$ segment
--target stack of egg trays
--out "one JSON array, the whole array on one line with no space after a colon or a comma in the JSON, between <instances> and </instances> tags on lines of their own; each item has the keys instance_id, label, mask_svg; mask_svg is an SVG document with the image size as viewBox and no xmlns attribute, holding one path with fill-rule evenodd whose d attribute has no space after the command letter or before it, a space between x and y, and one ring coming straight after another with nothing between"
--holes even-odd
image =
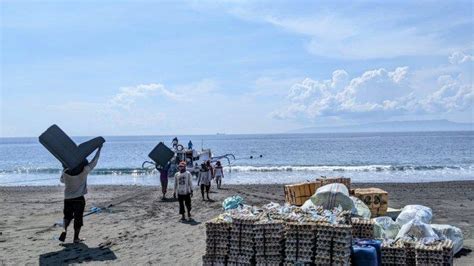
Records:
<instances>
[{"instance_id":1,"label":"stack of egg trays","mask_svg":"<svg viewBox=\"0 0 474 266\"><path fill-rule=\"evenodd\" d=\"M300 264L309 264L313 263L314 259L314 251L316 243L316 229L317 223L312 221L304 220L300 221L290 221L285 223L285 264L289 265Z\"/></svg>"},{"instance_id":2,"label":"stack of egg trays","mask_svg":"<svg viewBox=\"0 0 474 266\"><path fill-rule=\"evenodd\" d=\"M442 245L443 251L443 261L444 259L443 265L447 266L451 266L453 265L454 249L454 242L451 240L444 240Z\"/></svg>"},{"instance_id":3,"label":"stack of egg trays","mask_svg":"<svg viewBox=\"0 0 474 266\"><path fill-rule=\"evenodd\" d=\"M279 220L270 220L266 218L259 221L254 224L255 241L255 245L256 255L255 254L256 265L280 265L283 259L284 233L284 229L285 229L283 221Z\"/></svg>"},{"instance_id":4,"label":"stack of egg trays","mask_svg":"<svg viewBox=\"0 0 474 266\"><path fill-rule=\"evenodd\" d=\"M405 247L406 255L405 264L408 265L416 265L416 250L415 248L417 243L414 241L403 241L404 247Z\"/></svg>"},{"instance_id":5,"label":"stack of egg trays","mask_svg":"<svg viewBox=\"0 0 474 266\"><path fill-rule=\"evenodd\" d=\"M447 240L443 241L440 241L433 244L425 245L421 243L417 243L415 246L416 258L416 265L452 265L452 257L445 260L445 252L451 250L451 254L452 252L453 244L451 240Z\"/></svg>"},{"instance_id":6,"label":"stack of egg trays","mask_svg":"<svg viewBox=\"0 0 474 266\"><path fill-rule=\"evenodd\" d=\"M314 263L317 265L326 265L330 264L343 265L348 265L350 261L352 238L352 229L351 225L341 224L318 223L316 227L316 237L315 254Z\"/></svg>"},{"instance_id":7,"label":"stack of egg trays","mask_svg":"<svg viewBox=\"0 0 474 266\"><path fill-rule=\"evenodd\" d=\"M229 253L228 260L228 265L253 265L255 260L255 238L254 225L260 218L256 216L234 216L232 225L230 231Z\"/></svg>"},{"instance_id":8,"label":"stack of egg trays","mask_svg":"<svg viewBox=\"0 0 474 266\"><path fill-rule=\"evenodd\" d=\"M356 218L352 218L352 235L354 238L373 239L374 237L374 230L375 224L374 226L374 221L370 219Z\"/></svg>"},{"instance_id":9,"label":"stack of egg trays","mask_svg":"<svg viewBox=\"0 0 474 266\"><path fill-rule=\"evenodd\" d=\"M206 229L206 254L203 258L203 264L210 265L220 265L221 263L225 264L229 250L229 242L231 223L227 222L217 219L213 219L205 223Z\"/></svg>"},{"instance_id":10,"label":"stack of egg trays","mask_svg":"<svg viewBox=\"0 0 474 266\"><path fill-rule=\"evenodd\" d=\"M387 242L383 242L381 246L381 255L382 263L381 261L382 266L392 266L405 265L406 263L406 251L403 243L399 242L395 242L391 243Z\"/></svg>"},{"instance_id":11,"label":"stack of egg trays","mask_svg":"<svg viewBox=\"0 0 474 266\"><path fill-rule=\"evenodd\" d=\"M203 256L203 266L223 266L227 265L227 260L226 256L219 256L207 255L207 254Z\"/></svg>"}]
</instances>

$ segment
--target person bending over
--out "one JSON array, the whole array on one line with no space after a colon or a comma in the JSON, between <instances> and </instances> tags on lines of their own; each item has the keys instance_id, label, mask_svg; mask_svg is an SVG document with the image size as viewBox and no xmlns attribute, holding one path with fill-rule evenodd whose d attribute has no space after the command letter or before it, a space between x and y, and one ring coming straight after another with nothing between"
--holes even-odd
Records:
<instances>
[{"instance_id":1,"label":"person bending over","mask_svg":"<svg viewBox=\"0 0 474 266\"><path fill-rule=\"evenodd\" d=\"M64 168L63 172L60 179L60 182L65 184L64 197L64 207L63 211L64 215L64 219L63 223L64 229L59 238L60 241L64 242L66 238L67 229L72 220L74 219L74 243L79 243L84 241L78 237L83 223L83 215L85 207L85 200L84 195L87 194L87 178L90 172L94 169L97 164L102 146L101 145L90 163L86 159L77 167L73 169Z\"/></svg>"},{"instance_id":2,"label":"person bending over","mask_svg":"<svg viewBox=\"0 0 474 266\"><path fill-rule=\"evenodd\" d=\"M191 198L193 194L192 185L192 176L190 172L186 170L186 164L183 160L182 162L180 162L178 167L179 171L175 175L174 192L173 196L174 198L178 197L179 205L179 212L182 216L181 220L183 221L186 220L185 215L185 206L187 210L188 218L191 219Z\"/></svg>"}]
</instances>

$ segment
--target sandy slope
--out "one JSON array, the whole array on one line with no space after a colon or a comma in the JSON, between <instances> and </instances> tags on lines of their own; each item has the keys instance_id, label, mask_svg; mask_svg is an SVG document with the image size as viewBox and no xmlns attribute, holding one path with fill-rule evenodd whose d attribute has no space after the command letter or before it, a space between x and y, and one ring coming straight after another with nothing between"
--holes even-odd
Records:
<instances>
[{"instance_id":1,"label":"sandy slope","mask_svg":"<svg viewBox=\"0 0 474 266\"><path fill-rule=\"evenodd\" d=\"M114 204L108 211L86 217L82 235L87 241L83 244L78 245L68 244L61 246L54 238L58 236L61 228L50 226L62 219L62 187L0 187L0 264L14 265L23 264L49 264L86 262L94 264L110 263L115 264L124 264L199 265L205 249L205 239L204 222L220 213L222 200L229 195L238 194L244 197L247 204L261 205L270 201L283 202L283 185L241 185L226 187L211 194L215 202L203 202L198 193L193 198L193 213L195 221L191 223L181 223L177 214L177 201L162 202L158 198L158 187L122 186L94 186L89 188L86 210L93 206L103 207ZM465 235L465 248L462 256L455 259L455 265L474 265L474 256L470 251L474 246L472 222L474 215L474 207L472 203L474 196L474 181L456 182L413 184L360 184L356 186L377 186L389 191L391 207L401 207L407 204L423 204L433 208L436 223L448 223L462 228ZM72 230L66 242L71 243Z\"/></svg>"}]
</instances>

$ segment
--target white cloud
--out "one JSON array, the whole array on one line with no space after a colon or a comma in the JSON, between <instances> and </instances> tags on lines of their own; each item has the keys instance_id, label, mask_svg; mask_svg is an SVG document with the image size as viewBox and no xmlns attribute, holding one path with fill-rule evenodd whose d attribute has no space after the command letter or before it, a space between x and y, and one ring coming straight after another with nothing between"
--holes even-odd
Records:
<instances>
[{"instance_id":1,"label":"white cloud","mask_svg":"<svg viewBox=\"0 0 474 266\"><path fill-rule=\"evenodd\" d=\"M368 71L357 77L348 80L348 74L343 70L334 71L331 79L319 81L308 78L293 85L288 91L286 105L272 113L273 117L279 119L309 118L313 120L317 118L334 117L345 119L368 119L381 116L385 119L395 116L411 114L443 113L444 112L463 111L473 107L474 94L472 81L466 81L462 74L455 76L443 75L438 78L437 87L432 89L430 93L420 97L416 95L416 88L411 87L409 67L398 67L392 71L388 71L382 68Z\"/></svg>"},{"instance_id":2,"label":"white cloud","mask_svg":"<svg viewBox=\"0 0 474 266\"><path fill-rule=\"evenodd\" d=\"M453 52L449 58L450 63L453 64L461 64L466 62L470 62L474 61L474 56L466 54L462 52Z\"/></svg>"},{"instance_id":3,"label":"white cloud","mask_svg":"<svg viewBox=\"0 0 474 266\"><path fill-rule=\"evenodd\" d=\"M135 103L137 99L146 97L154 95L156 92L172 100L177 101L184 99L183 96L171 91L166 89L162 84L150 83L152 84L143 84L132 87L122 87L119 92L111 98L109 103L113 106L117 106L128 109Z\"/></svg>"},{"instance_id":4,"label":"white cloud","mask_svg":"<svg viewBox=\"0 0 474 266\"><path fill-rule=\"evenodd\" d=\"M419 14L407 10L401 13L382 6L377 7L378 12L363 10L353 10L349 12L344 7L338 8L337 5L328 8L323 4L313 6L308 3L308 8L303 11L291 12L292 8L283 6L270 8L264 6L247 4L231 8L229 13L243 20L254 22L267 23L287 32L305 37L304 44L307 51L316 56L343 59L368 59L391 58L404 56L446 55L455 50L465 48L466 44L455 39L446 37L455 29L464 28L469 29L473 18L452 18L440 16L428 19L421 19ZM371 3L366 3L370 10L376 10ZM434 7L428 4L432 13ZM420 8L415 3L414 8Z\"/></svg>"}]
</instances>

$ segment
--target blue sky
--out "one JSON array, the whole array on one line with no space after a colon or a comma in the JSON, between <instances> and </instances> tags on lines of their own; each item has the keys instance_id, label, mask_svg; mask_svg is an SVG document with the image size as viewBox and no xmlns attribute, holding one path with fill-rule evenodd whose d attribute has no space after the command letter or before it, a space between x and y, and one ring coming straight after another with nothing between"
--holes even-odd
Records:
<instances>
[{"instance_id":1,"label":"blue sky","mask_svg":"<svg viewBox=\"0 0 474 266\"><path fill-rule=\"evenodd\" d=\"M395 120L444 119L460 122L473 122L473 7L471 1L330 1L326 2L300 1L100 1L33 1L1 1L1 136L36 136L54 122L73 135L139 135L239 133L273 133L314 126L332 126Z\"/></svg>"}]
</instances>

